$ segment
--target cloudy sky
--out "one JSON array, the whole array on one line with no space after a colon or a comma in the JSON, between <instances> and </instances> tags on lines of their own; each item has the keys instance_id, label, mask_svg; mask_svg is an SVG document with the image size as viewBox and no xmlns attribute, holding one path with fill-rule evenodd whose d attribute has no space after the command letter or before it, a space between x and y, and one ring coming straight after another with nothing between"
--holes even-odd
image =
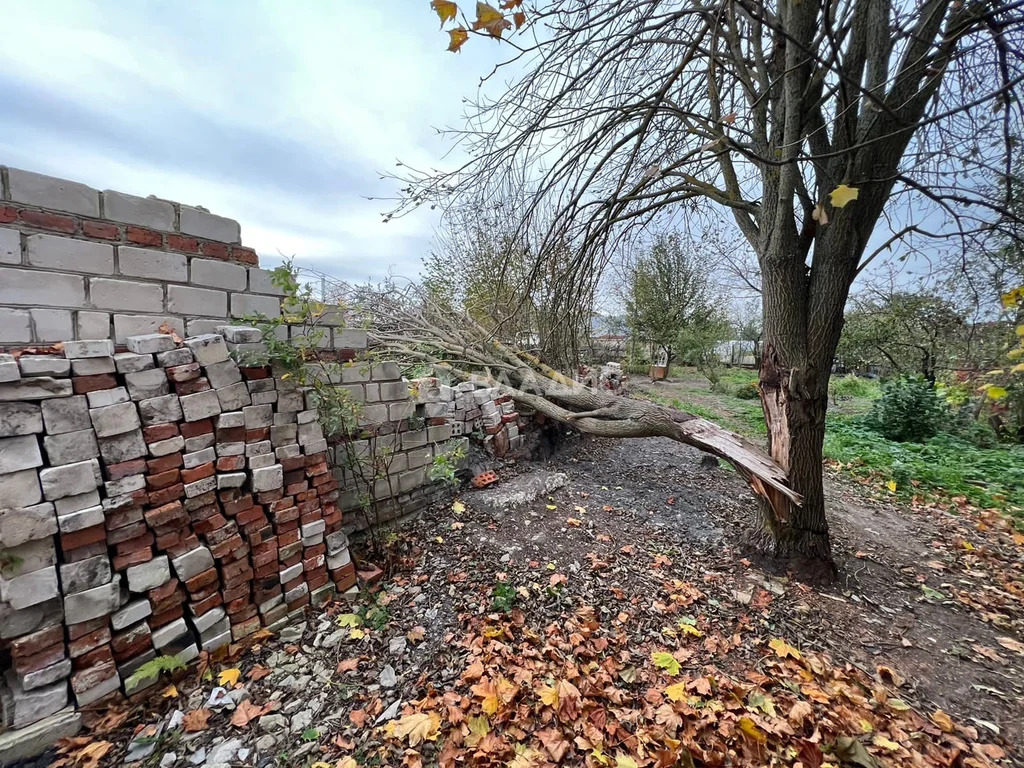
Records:
<instances>
[{"instance_id":1,"label":"cloudy sky","mask_svg":"<svg viewBox=\"0 0 1024 768\"><path fill-rule=\"evenodd\" d=\"M428 211L384 225L380 215L389 203L365 197L394 195L398 185L378 178L401 160L420 167L440 164L446 147L433 128L458 123L462 97L473 93L481 76L502 53L496 44L476 39L459 56L443 51L448 42L426 0L305 0L297 2L238 0L33 0L29 3L4 3L0 65L0 164L61 176L97 187L197 204L240 221L244 243L258 249L266 264L282 253L345 279L377 278L390 271L414 276L436 221Z\"/></svg>"}]
</instances>

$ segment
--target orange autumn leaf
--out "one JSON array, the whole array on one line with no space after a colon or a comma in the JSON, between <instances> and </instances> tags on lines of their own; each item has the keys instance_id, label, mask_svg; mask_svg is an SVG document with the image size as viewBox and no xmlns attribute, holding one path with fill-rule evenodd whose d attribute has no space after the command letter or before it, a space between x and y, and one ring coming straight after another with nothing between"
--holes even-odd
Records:
<instances>
[{"instance_id":1,"label":"orange autumn leaf","mask_svg":"<svg viewBox=\"0 0 1024 768\"><path fill-rule=\"evenodd\" d=\"M191 733L203 731L207 729L209 719L212 714L211 710L205 708L201 708L184 713L183 726L185 731Z\"/></svg>"},{"instance_id":2,"label":"orange autumn leaf","mask_svg":"<svg viewBox=\"0 0 1024 768\"><path fill-rule=\"evenodd\" d=\"M442 26L447 22L455 18L458 12L458 8L456 3L449 0L432 0L431 4L431 8L436 12L440 19Z\"/></svg>"},{"instance_id":3,"label":"orange autumn leaf","mask_svg":"<svg viewBox=\"0 0 1024 768\"><path fill-rule=\"evenodd\" d=\"M461 26L448 31L449 37L449 45L447 50L451 52L458 52L468 39L468 30Z\"/></svg>"}]
</instances>

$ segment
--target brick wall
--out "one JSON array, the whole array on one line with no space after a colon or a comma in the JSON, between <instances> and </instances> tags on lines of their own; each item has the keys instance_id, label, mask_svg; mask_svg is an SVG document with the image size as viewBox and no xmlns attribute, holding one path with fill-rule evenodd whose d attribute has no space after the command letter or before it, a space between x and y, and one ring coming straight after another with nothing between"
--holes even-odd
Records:
<instances>
[{"instance_id":1,"label":"brick wall","mask_svg":"<svg viewBox=\"0 0 1024 768\"><path fill-rule=\"evenodd\" d=\"M238 222L197 208L152 197L138 197L108 190L99 191L79 183L12 168L0 168L0 347L107 337L121 343L127 336L155 332L164 324L182 336L209 333L217 326L257 311L272 317L280 314L279 291L270 283L270 273L260 268L256 251L242 245Z\"/></svg>"}]
</instances>

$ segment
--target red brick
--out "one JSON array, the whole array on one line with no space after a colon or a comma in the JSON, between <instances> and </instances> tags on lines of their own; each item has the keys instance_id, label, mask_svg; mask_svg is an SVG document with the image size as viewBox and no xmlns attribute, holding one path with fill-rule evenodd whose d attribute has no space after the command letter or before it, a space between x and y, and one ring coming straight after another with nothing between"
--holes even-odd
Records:
<instances>
[{"instance_id":1,"label":"red brick","mask_svg":"<svg viewBox=\"0 0 1024 768\"><path fill-rule=\"evenodd\" d=\"M269 563L277 563L278 552L276 547L257 554L254 552L252 555L252 564L255 569L257 569Z\"/></svg>"},{"instance_id":2,"label":"red brick","mask_svg":"<svg viewBox=\"0 0 1024 768\"><path fill-rule=\"evenodd\" d=\"M284 491L285 495L294 495L306 491L309 487L308 483L304 479L303 481L290 484L285 486Z\"/></svg>"},{"instance_id":3,"label":"red brick","mask_svg":"<svg viewBox=\"0 0 1024 768\"><path fill-rule=\"evenodd\" d=\"M200 616L204 614L223 603L223 599L218 592L205 599L190 604L190 608L195 616Z\"/></svg>"},{"instance_id":4,"label":"red brick","mask_svg":"<svg viewBox=\"0 0 1024 768\"><path fill-rule=\"evenodd\" d=\"M146 442L151 443L166 440L179 435L178 425L173 423L165 423L149 426L143 428L143 435Z\"/></svg>"},{"instance_id":5,"label":"red brick","mask_svg":"<svg viewBox=\"0 0 1024 768\"><path fill-rule=\"evenodd\" d=\"M87 668L114 661L109 644L102 644L76 658L73 664L74 669L78 670Z\"/></svg>"},{"instance_id":6,"label":"red brick","mask_svg":"<svg viewBox=\"0 0 1024 768\"><path fill-rule=\"evenodd\" d=\"M191 601L198 603L209 598L211 596L215 594L219 594L220 586L219 578L216 582L207 585L189 593Z\"/></svg>"},{"instance_id":7,"label":"red brick","mask_svg":"<svg viewBox=\"0 0 1024 768\"><path fill-rule=\"evenodd\" d=\"M85 635L100 629L108 625L108 617L104 616L85 622L67 625L67 635L69 640L73 641Z\"/></svg>"},{"instance_id":8,"label":"red brick","mask_svg":"<svg viewBox=\"0 0 1024 768\"><path fill-rule=\"evenodd\" d=\"M31 655L17 657L12 659L13 666L19 675L23 675L27 673L37 671L65 659L65 646L62 640Z\"/></svg>"},{"instance_id":9,"label":"red brick","mask_svg":"<svg viewBox=\"0 0 1024 768\"><path fill-rule=\"evenodd\" d=\"M280 584L272 584L264 588L258 588L253 590L253 602L257 604L261 604L282 594Z\"/></svg>"},{"instance_id":10,"label":"red brick","mask_svg":"<svg viewBox=\"0 0 1024 768\"><path fill-rule=\"evenodd\" d=\"M232 523L212 531L205 536L207 542L209 546L214 547L235 536L238 536L236 524Z\"/></svg>"},{"instance_id":11,"label":"red brick","mask_svg":"<svg viewBox=\"0 0 1024 768\"><path fill-rule=\"evenodd\" d=\"M133 656L139 652L147 650L151 645L151 633L147 623L141 623L122 631L114 634L111 641L111 647L115 657L119 660Z\"/></svg>"},{"instance_id":12,"label":"red brick","mask_svg":"<svg viewBox=\"0 0 1024 768\"><path fill-rule=\"evenodd\" d=\"M299 609L309 604L310 600L308 592L302 595L302 597L297 599L292 602L287 604L289 613Z\"/></svg>"},{"instance_id":13,"label":"red brick","mask_svg":"<svg viewBox=\"0 0 1024 768\"><path fill-rule=\"evenodd\" d=\"M39 211L22 209L19 213L20 220L25 224L34 227L71 234L75 232L76 226L76 218Z\"/></svg>"},{"instance_id":14,"label":"red brick","mask_svg":"<svg viewBox=\"0 0 1024 768\"><path fill-rule=\"evenodd\" d=\"M179 425L181 435L187 439L206 434L211 434L215 431L213 423L209 418L191 422L184 422Z\"/></svg>"},{"instance_id":15,"label":"red brick","mask_svg":"<svg viewBox=\"0 0 1024 768\"><path fill-rule=\"evenodd\" d=\"M281 499L285 495L283 489L279 488L271 491L262 492L256 495L257 501L261 504L267 505L274 501Z\"/></svg>"},{"instance_id":16,"label":"red brick","mask_svg":"<svg viewBox=\"0 0 1024 768\"><path fill-rule=\"evenodd\" d=\"M184 396L210 390L211 386L206 378L201 377L182 382L175 382L174 386L176 394L180 396Z\"/></svg>"},{"instance_id":17,"label":"red brick","mask_svg":"<svg viewBox=\"0 0 1024 768\"><path fill-rule=\"evenodd\" d=\"M240 367L240 371L244 379L249 380L259 380L268 378L270 375L270 370L268 367L259 366L255 367Z\"/></svg>"},{"instance_id":18,"label":"red brick","mask_svg":"<svg viewBox=\"0 0 1024 768\"><path fill-rule=\"evenodd\" d=\"M128 523L119 527L108 530L106 540L108 544L113 545L133 539L146 533L148 529L145 523L142 519L142 513L140 509L139 514L140 519L136 521Z\"/></svg>"},{"instance_id":19,"label":"red brick","mask_svg":"<svg viewBox=\"0 0 1024 768\"><path fill-rule=\"evenodd\" d=\"M260 428L258 429L247 430L245 433L245 442L249 443L260 442L270 439L270 428Z\"/></svg>"},{"instance_id":20,"label":"red brick","mask_svg":"<svg viewBox=\"0 0 1024 768\"><path fill-rule=\"evenodd\" d=\"M149 494L149 504L153 506L160 506L182 498L184 495L184 485L180 483Z\"/></svg>"},{"instance_id":21,"label":"red brick","mask_svg":"<svg viewBox=\"0 0 1024 768\"><path fill-rule=\"evenodd\" d=\"M155 536L150 530L145 533L128 540L120 542L116 545L116 549L117 555L123 555L150 547L155 542Z\"/></svg>"},{"instance_id":22,"label":"red brick","mask_svg":"<svg viewBox=\"0 0 1024 768\"><path fill-rule=\"evenodd\" d=\"M299 519L299 511L297 507L291 507L271 514L276 525Z\"/></svg>"},{"instance_id":23,"label":"red brick","mask_svg":"<svg viewBox=\"0 0 1024 768\"><path fill-rule=\"evenodd\" d=\"M208 241L200 243L200 252L205 256L223 260L229 259L229 249L227 245L222 243Z\"/></svg>"},{"instance_id":24,"label":"red brick","mask_svg":"<svg viewBox=\"0 0 1024 768\"><path fill-rule=\"evenodd\" d=\"M147 488L151 491L161 490L170 486L178 482L182 479L182 473L177 469L171 469L155 474L148 475L146 479Z\"/></svg>"},{"instance_id":25,"label":"red brick","mask_svg":"<svg viewBox=\"0 0 1024 768\"><path fill-rule=\"evenodd\" d=\"M82 694L94 688L101 683L117 675L116 666L112 660L108 663L102 664L74 672L71 676L71 686L76 694Z\"/></svg>"},{"instance_id":26,"label":"red brick","mask_svg":"<svg viewBox=\"0 0 1024 768\"><path fill-rule=\"evenodd\" d=\"M200 366L198 362L192 362L176 366L166 368L165 372L169 380L175 382L184 382L193 380L199 378L200 374Z\"/></svg>"},{"instance_id":27,"label":"red brick","mask_svg":"<svg viewBox=\"0 0 1024 768\"><path fill-rule=\"evenodd\" d=\"M105 469L108 480L118 480L128 476L141 474L146 471L146 461L142 458L119 463L106 465Z\"/></svg>"},{"instance_id":28,"label":"red brick","mask_svg":"<svg viewBox=\"0 0 1024 768\"><path fill-rule=\"evenodd\" d=\"M338 591L343 592L355 586L356 586L357 579L354 570L349 574L338 576L338 573L342 573L346 569L341 569L341 571L335 573L334 580Z\"/></svg>"},{"instance_id":29,"label":"red brick","mask_svg":"<svg viewBox=\"0 0 1024 768\"><path fill-rule=\"evenodd\" d=\"M148 591L148 596L151 601L156 602L165 600L175 593L178 589L180 583L178 579L172 577L170 581Z\"/></svg>"},{"instance_id":30,"label":"red brick","mask_svg":"<svg viewBox=\"0 0 1024 768\"><path fill-rule=\"evenodd\" d=\"M156 508L145 511L145 515L147 522L151 525L164 525L174 521L181 520L187 517L183 507L179 501L174 501Z\"/></svg>"},{"instance_id":31,"label":"red brick","mask_svg":"<svg viewBox=\"0 0 1024 768\"><path fill-rule=\"evenodd\" d=\"M320 453L305 455L305 466L311 466L327 461L327 456L325 452L320 452Z\"/></svg>"},{"instance_id":32,"label":"red brick","mask_svg":"<svg viewBox=\"0 0 1024 768\"><path fill-rule=\"evenodd\" d=\"M120 240L120 231L118 226L109 223L86 220L82 222L82 231L84 235L100 239L115 240Z\"/></svg>"},{"instance_id":33,"label":"red brick","mask_svg":"<svg viewBox=\"0 0 1024 768\"><path fill-rule=\"evenodd\" d=\"M175 621L183 616L183 606L177 605L172 608L159 614L154 614L149 617L148 622L151 629L155 629Z\"/></svg>"},{"instance_id":34,"label":"red brick","mask_svg":"<svg viewBox=\"0 0 1024 768\"><path fill-rule=\"evenodd\" d=\"M337 479L330 474L320 476L313 482L317 490L321 497L326 493L330 493L338 489Z\"/></svg>"},{"instance_id":35,"label":"red brick","mask_svg":"<svg viewBox=\"0 0 1024 768\"><path fill-rule=\"evenodd\" d=\"M255 568L253 578L256 579L263 579L269 577L277 577L279 570L279 565L277 561L277 555L276 550L271 560Z\"/></svg>"},{"instance_id":36,"label":"red brick","mask_svg":"<svg viewBox=\"0 0 1024 768\"><path fill-rule=\"evenodd\" d=\"M190 593L194 592L204 587L217 583L218 579L218 573L216 568L209 568L186 582L185 586Z\"/></svg>"},{"instance_id":37,"label":"red brick","mask_svg":"<svg viewBox=\"0 0 1024 768\"><path fill-rule=\"evenodd\" d=\"M215 473L215 467L212 461L190 469L181 471L181 477L184 483L192 483L205 478L212 477Z\"/></svg>"},{"instance_id":38,"label":"red brick","mask_svg":"<svg viewBox=\"0 0 1024 768\"><path fill-rule=\"evenodd\" d=\"M187 537L183 538L181 544L172 548L168 549L168 554L173 558L179 557L183 554L196 548L200 545L198 538L193 534L189 534Z\"/></svg>"},{"instance_id":39,"label":"red brick","mask_svg":"<svg viewBox=\"0 0 1024 768\"><path fill-rule=\"evenodd\" d=\"M154 556L150 548L139 549L122 555L117 555L112 560L112 568L117 571L122 571L131 566L141 564L152 560Z\"/></svg>"},{"instance_id":40,"label":"red brick","mask_svg":"<svg viewBox=\"0 0 1024 768\"><path fill-rule=\"evenodd\" d=\"M234 549L242 545L242 540L240 536L236 535L218 545L211 548L211 551L215 559L221 559L223 558Z\"/></svg>"},{"instance_id":41,"label":"red brick","mask_svg":"<svg viewBox=\"0 0 1024 768\"><path fill-rule=\"evenodd\" d=\"M322 543L305 548L304 555L307 558L311 558L319 556L326 556L326 545Z\"/></svg>"},{"instance_id":42,"label":"red brick","mask_svg":"<svg viewBox=\"0 0 1024 768\"><path fill-rule=\"evenodd\" d=\"M175 606L183 604L186 599L186 593L181 587L176 585L175 589L168 595L159 600L151 600L152 606L153 613L161 613L169 610Z\"/></svg>"},{"instance_id":43,"label":"red brick","mask_svg":"<svg viewBox=\"0 0 1024 768\"><path fill-rule=\"evenodd\" d=\"M310 557L305 557L302 561L305 574L306 573L316 570L324 566L325 562L325 557L323 554Z\"/></svg>"},{"instance_id":44,"label":"red brick","mask_svg":"<svg viewBox=\"0 0 1024 768\"><path fill-rule=\"evenodd\" d=\"M181 453L173 453L153 459L147 460L147 471L151 474L160 474L172 470L176 470L183 466L183 459Z\"/></svg>"},{"instance_id":45,"label":"red brick","mask_svg":"<svg viewBox=\"0 0 1024 768\"><path fill-rule=\"evenodd\" d=\"M247 574L247 579L251 577L251 567L247 561L238 561L222 567L221 572L224 580L231 579L240 574Z\"/></svg>"},{"instance_id":46,"label":"red brick","mask_svg":"<svg viewBox=\"0 0 1024 768\"><path fill-rule=\"evenodd\" d=\"M303 502L317 499L318 495L315 489L310 489L308 490L296 495L295 498L296 502Z\"/></svg>"},{"instance_id":47,"label":"red brick","mask_svg":"<svg viewBox=\"0 0 1024 768\"><path fill-rule=\"evenodd\" d=\"M329 529L332 526L341 524L342 518L341 512L336 510L329 514L325 514L323 518Z\"/></svg>"},{"instance_id":48,"label":"red brick","mask_svg":"<svg viewBox=\"0 0 1024 768\"><path fill-rule=\"evenodd\" d=\"M38 654L57 644L63 643L64 637L63 627L59 624L24 636L11 641L10 646L10 653L13 658L24 658Z\"/></svg>"},{"instance_id":49,"label":"red brick","mask_svg":"<svg viewBox=\"0 0 1024 768\"><path fill-rule=\"evenodd\" d=\"M253 507L237 515L235 519L238 525L242 526L251 524L260 521L265 521L265 517L261 507L253 506Z\"/></svg>"},{"instance_id":50,"label":"red brick","mask_svg":"<svg viewBox=\"0 0 1024 768\"><path fill-rule=\"evenodd\" d=\"M232 261L252 266L258 266L259 262L257 253L253 249L240 246L232 246L230 257Z\"/></svg>"},{"instance_id":51,"label":"red brick","mask_svg":"<svg viewBox=\"0 0 1024 768\"><path fill-rule=\"evenodd\" d=\"M175 530L168 532L164 532L158 531L155 546L158 551L164 552L180 544L181 540L181 534L179 530Z\"/></svg>"},{"instance_id":52,"label":"red brick","mask_svg":"<svg viewBox=\"0 0 1024 768\"><path fill-rule=\"evenodd\" d=\"M191 512L213 505L215 506L217 502L217 495L215 491L211 491L185 500L184 505L187 511Z\"/></svg>"},{"instance_id":53,"label":"red brick","mask_svg":"<svg viewBox=\"0 0 1024 768\"><path fill-rule=\"evenodd\" d=\"M322 475L330 471L326 462L319 462L311 466L307 466L306 471L306 476L311 476Z\"/></svg>"},{"instance_id":54,"label":"red brick","mask_svg":"<svg viewBox=\"0 0 1024 768\"><path fill-rule=\"evenodd\" d=\"M254 505L253 499L251 495L246 495L234 501L224 503L223 506L225 514L232 517L241 512L252 508Z\"/></svg>"},{"instance_id":55,"label":"red brick","mask_svg":"<svg viewBox=\"0 0 1024 768\"><path fill-rule=\"evenodd\" d=\"M200 535L205 535L211 532L225 527L228 521L223 515L216 514L204 519L198 520L193 519L192 527L195 532Z\"/></svg>"},{"instance_id":56,"label":"red brick","mask_svg":"<svg viewBox=\"0 0 1024 768\"><path fill-rule=\"evenodd\" d=\"M314 499L310 501L305 501L297 505L298 508L301 515L307 515L319 511L320 507L319 499Z\"/></svg>"},{"instance_id":57,"label":"red brick","mask_svg":"<svg viewBox=\"0 0 1024 768\"><path fill-rule=\"evenodd\" d=\"M99 524L77 531L61 535L61 547L64 552L68 552L77 548L100 542L105 542L107 534L104 524Z\"/></svg>"},{"instance_id":58,"label":"red brick","mask_svg":"<svg viewBox=\"0 0 1024 768\"><path fill-rule=\"evenodd\" d=\"M287 546L300 540L300 534L297 527L287 531L279 532L277 536L279 549L280 548Z\"/></svg>"},{"instance_id":59,"label":"red brick","mask_svg":"<svg viewBox=\"0 0 1024 768\"><path fill-rule=\"evenodd\" d=\"M216 431L217 439L217 443L225 443L244 442L245 438L245 431L244 427L234 427L230 428L221 428Z\"/></svg>"},{"instance_id":60,"label":"red brick","mask_svg":"<svg viewBox=\"0 0 1024 768\"><path fill-rule=\"evenodd\" d=\"M254 556L262 555L272 551L276 554L278 546L276 537L272 537L257 545L253 545L252 552Z\"/></svg>"},{"instance_id":61,"label":"red brick","mask_svg":"<svg viewBox=\"0 0 1024 768\"><path fill-rule=\"evenodd\" d=\"M115 388L117 385L116 377L112 374L96 374L87 376L77 376L72 378L73 392L76 394L85 394L96 391Z\"/></svg>"},{"instance_id":62,"label":"red brick","mask_svg":"<svg viewBox=\"0 0 1024 768\"><path fill-rule=\"evenodd\" d=\"M280 462L284 471L287 472L304 468L305 466L305 462L304 457L300 456L283 459Z\"/></svg>"},{"instance_id":63,"label":"red brick","mask_svg":"<svg viewBox=\"0 0 1024 768\"><path fill-rule=\"evenodd\" d=\"M238 598L229 601L225 601L225 611L229 616L236 617L245 610L250 607L255 607L251 602L251 597L248 593Z\"/></svg>"},{"instance_id":64,"label":"red brick","mask_svg":"<svg viewBox=\"0 0 1024 768\"><path fill-rule=\"evenodd\" d=\"M198 253L199 249L199 244L197 239L179 235L167 234L167 247L172 250L181 251L189 253Z\"/></svg>"},{"instance_id":65,"label":"red brick","mask_svg":"<svg viewBox=\"0 0 1024 768\"><path fill-rule=\"evenodd\" d=\"M17 210L10 206L0 205L0 223L13 223L17 218Z\"/></svg>"},{"instance_id":66,"label":"red brick","mask_svg":"<svg viewBox=\"0 0 1024 768\"><path fill-rule=\"evenodd\" d=\"M130 225L126 227L125 237L128 242L142 245L159 246L163 246L163 234L156 231Z\"/></svg>"},{"instance_id":67,"label":"red brick","mask_svg":"<svg viewBox=\"0 0 1024 768\"><path fill-rule=\"evenodd\" d=\"M216 462L216 472L231 472L240 471L245 468L245 460L244 456L229 456L218 458Z\"/></svg>"},{"instance_id":68,"label":"red brick","mask_svg":"<svg viewBox=\"0 0 1024 768\"><path fill-rule=\"evenodd\" d=\"M319 588L327 584L329 578L328 574L325 572L321 574L311 575L307 575L307 584L311 591Z\"/></svg>"}]
</instances>

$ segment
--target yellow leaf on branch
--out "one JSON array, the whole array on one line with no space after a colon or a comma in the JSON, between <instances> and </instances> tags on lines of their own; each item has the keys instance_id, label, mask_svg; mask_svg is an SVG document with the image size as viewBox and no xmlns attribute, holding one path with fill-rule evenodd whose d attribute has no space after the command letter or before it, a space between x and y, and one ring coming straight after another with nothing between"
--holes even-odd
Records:
<instances>
[{"instance_id":1,"label":"yellow leaf on branch","mask_svg":"<svg viewBox=\"0 0 1024 768\"><path fill-rule=\"evenodd\" d=\"M458 12L458 8L456 3L449 0L432 0L431 4L431 8L436 12L440 19L442 25L451 20L455 19Z\"/></svg>"},{"instance_id":2,"label":"yellow leaf on branch","mask_svg":"<svg viewBox=\"0 0 1024 768\"><path fill-rule=\"evenodd\" d=\"M833 206L837 208L844 208L850 202L858 199L859 195L859 189L855 187L851 187L845 184L839 184L830 194L830 199Z\"/></svg>"},{"instance_id":3,"label":"yellow leaf on branch","mask_svg":"<svg viewBox=\"0 0 1024 768\"><path fill-rule=\"evenodd\" d=\"M492 6L486 3L478 2L476 7L477 17L473 24L473 30L482 30L491 36L496 38L500 38L503 32L512 27L512 23L507 20L501 12Z\"/></svg>"},{"instance_id":4,"label":"yellow leaf on branch","mask_svg":"<svg viewBox=\"0 0 1024 768\"><path fill-rule=\"evenodd\" d=\"M448 31L449 37L450 38L447 50L451 52L459 52L464 43L469 39L468 30L461 26Z\"/></svg>"}]
</instances>

